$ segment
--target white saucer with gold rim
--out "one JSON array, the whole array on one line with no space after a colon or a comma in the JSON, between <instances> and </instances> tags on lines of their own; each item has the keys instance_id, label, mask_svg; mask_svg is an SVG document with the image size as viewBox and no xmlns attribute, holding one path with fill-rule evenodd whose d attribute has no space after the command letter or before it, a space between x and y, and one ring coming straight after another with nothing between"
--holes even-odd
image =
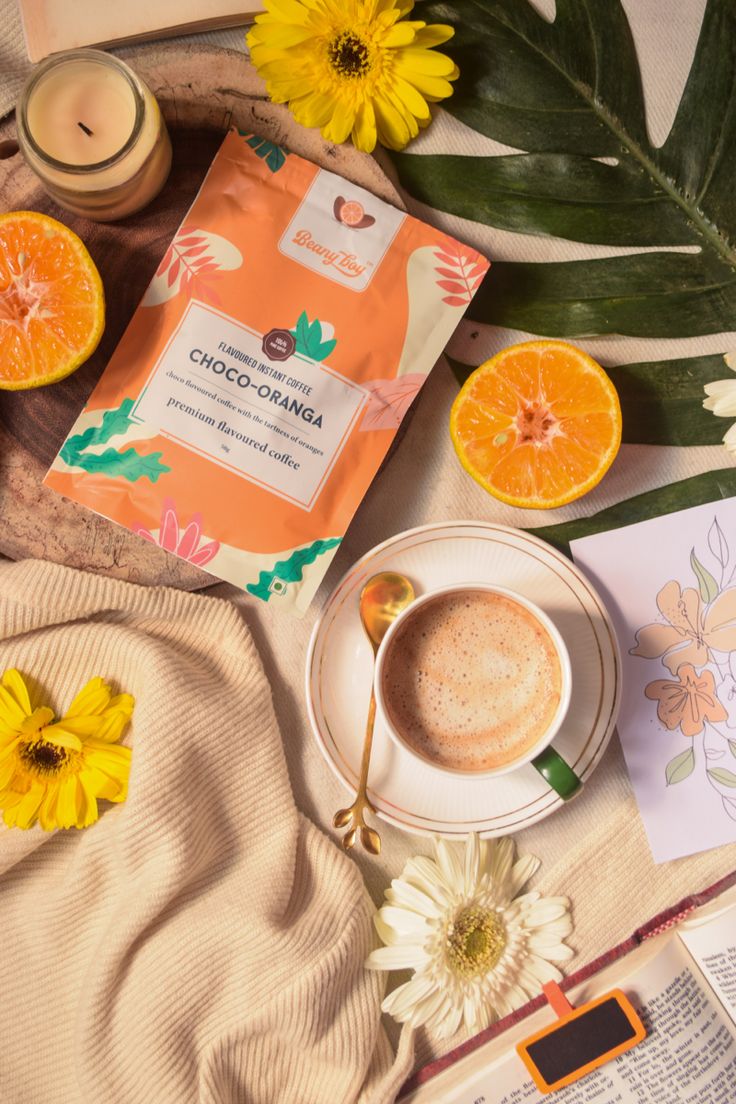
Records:
<instances>
[{"instance_id":1,"label":"white saucer with gold rim","mask_svg":"<svg viewBox=\"0 0 736 1104\"><path fill-rule=\"evenodd\" d=\"M318 743L330 767L350 792L356 789L372 680L373 654L359 620L358 598L366 580L383 569L401 572L411 580L418 595L435 588L473 580L510 588L535 603L551 618L565 641L572 665L572 695L568 714L553 744L585 784L589 780L613 732L621 694L621 668L614 629L600 597L584 575L561 552L523 531L490 523L469 521L427 525L394 536L365 554L346 573L328 599L312 633L306 667L306 694L310 719ZM374 739L368 794L381 818L402 829L417 834L438 833L451 838L475 831L489 837L517 831L551 814L564 803L530 764L496 778L446 775L401 749L377 723Z\"/></svg>"}]
</instances>

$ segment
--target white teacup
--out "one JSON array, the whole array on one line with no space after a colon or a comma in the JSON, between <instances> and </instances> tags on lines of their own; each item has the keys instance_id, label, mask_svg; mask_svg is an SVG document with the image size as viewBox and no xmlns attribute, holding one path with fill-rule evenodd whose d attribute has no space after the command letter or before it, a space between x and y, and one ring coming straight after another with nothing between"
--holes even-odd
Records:
<instances>
[{"instance_id":1,"label":"white teacup","mask_svg":"<svg viewBox=\"0 0 736 1104\"><path fill-rule=\"evenodd\" d=\"M470 582L437 588L418 597L390 626L378 650L374 674L377 711L391 738L406 751L441 772L468 777L489 778L507 774L531 762L565 799L579 788L577 776L549 745L558 732L569 707L572 681L569 653L557 628L545 612L525 597L505 587ZM410 658L398 649L414 624L417 633L430 626L428 606L444 598L456 628L460 625L468 631L467 646L472 649L473 623L487 634L488 650L476 653L483 658L471 684L476 690L485 665L498 674L498 681L489 680L489 693L493 698L497 684L499 703L514 696L499 680L513 677L514 661L528 697L535 672L549 670L558 704L529 696L531 716L507 727L503 740L499 739L498 764L479 767L448 764L449 754L442 753L440 733L433 747L429 741L421 743L414 730L425 731L418 725L407 723L403 730L397 714L409 719L414 704L428 713L432 693L441 694L441 711L451 709L453 700L457 700L458 725L469 724L473 693L463 702L462 646L448 662L448 679L443 679L442 654L452 655L456 645L442 640L442 623L430 630L429 650L424 658L435 665L432 670L418 673L426 681L422 690L415 672L408 678L390 677L391 665L400 662L405 672ZM488 603L479 604L478 617L463 612L461 603L451 601L481 594L499 597L497 617L482 630L479 613ZM493 733L504 731L502 710L483 700L478 706L499 721L488 733L489 748L493 746ZM517 634L504 657L502 632L515 629ZM466 760L469 764L475 754L468 736ZM530 658L526 671L518 654L525 651ZM472 659L468 660L468 680L472 680ZM530 732L523 731L528 719ZM507 658L506 675L501 673ZM517 737L519 752L514 754Z\"/></svg>"}]
</instances>

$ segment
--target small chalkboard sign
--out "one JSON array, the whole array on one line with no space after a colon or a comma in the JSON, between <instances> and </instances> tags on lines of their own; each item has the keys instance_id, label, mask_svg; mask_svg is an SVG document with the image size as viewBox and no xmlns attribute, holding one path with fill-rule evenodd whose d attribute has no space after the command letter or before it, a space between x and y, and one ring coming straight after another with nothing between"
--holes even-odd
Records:
<instances>
[{"instance_id":1,"label":"small chalkboard sign","mask_svg":"<svg viewBox=\"0 0 736 1104\"><path fill-rule=\"evenodd\" d=\"M541 1092L548 1093L569 1085L588 1073L625 1052L645 1038L646 1030L630 1001L621 990L614 990L578 1008L572 1008L557 984L544 985L545 995L559 1017L556 1022L541 1030L517 1046L517 1050Z\"/></svg>"}]
</instances>

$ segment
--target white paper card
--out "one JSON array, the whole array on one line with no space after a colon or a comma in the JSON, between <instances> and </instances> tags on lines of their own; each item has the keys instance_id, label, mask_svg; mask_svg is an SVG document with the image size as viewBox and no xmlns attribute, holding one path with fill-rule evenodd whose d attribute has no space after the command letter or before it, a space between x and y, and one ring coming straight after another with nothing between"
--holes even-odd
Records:
<instances>
[{"instance_id":1,"label":"white paper card","mask_svg":"<svg viewBox=\"0 0 736 1104\"><path fill-rule=\"evenodd\" d=\"M598 587L614 621L622 654L623 698L618 730L631 779L656 863L666 861L736 841L736 498L700 506L571 542L572 557Z\"/></svg>"}]
</instances>

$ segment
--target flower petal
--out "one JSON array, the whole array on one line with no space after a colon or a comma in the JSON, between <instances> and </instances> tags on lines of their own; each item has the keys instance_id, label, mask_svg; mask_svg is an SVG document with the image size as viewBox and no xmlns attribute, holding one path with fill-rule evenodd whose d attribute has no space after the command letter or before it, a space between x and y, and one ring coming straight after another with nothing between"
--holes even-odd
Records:
<instances>
[{"instance_id":1,"label":"flower petal","mask_svg":"<svg viewBox=\"0 0 736 1104\"><path fill-rule=\"evenodd\" d=\"M512 868L508 880L509 888L509 892L512 897L516 895L527 883L536 872L541 864L541 860L532 855L526 855L519 858Z\"/></svg>"},{"instance_id":2,"label":"flower petal","mask_svg":"<svg viewBox=\"0 0 736 1104\"><path fill-rule=\"evenodd\" d=\"M15 731L19 730L24 721L28 715L20 706L11 692L5 686L0 686L0 717L8 727Z\"/></svg>"},{"instance_id":3,"label":"flower petal","mask_svg":"<svg viewBox=\"0 0 736 1104\"><path fill-rule=\"evenodd\" d=\"M89 681L75 697L63 716L67 718L100 714L108 707L111 696L110 689L101 677L95 677Z\"/></svg>"},{"instance_id":4,"label":"flower petal","mask_svg":"<svg viewBox=\"0 0 736 1104\"><path fill-rule=\"evenodd\" d=\"M490 875L494 883L506 889L507 881L513 865L515 845L511 837L504 837L489 842L489 847L487 865Z\"/></svg>"},{"instance_id":5,"label":"flower petal","mask_svg":"<svg viewBox=\"0 0 736 1104\"><path fill-rule=\"evenodd\" d=\"M728 587L719 593L706 610L703 621L703 637L708 646L718 651L730 652L736 649L736 587Z\"/></svg>"},{"instance_id":6,"label":"flower petal","mask_svg":"<svg viewBox=\"0 0 736 1104\"><path fill-rule=\"evenodd\" d=\"M438 918L442 913L442 909L426 894L402 879L393 879L390 889L386 894L386 901L390 904L401 905L413 910L426 918Z\"/></svg>"},{"instance_id":7,"label":"flower petal","mask_svg":"<svg viewBox=\"0 0 736 1104\"><path fill-rule=\"evenodd\" d=\"M177 548L179 537L179 522L174 504L171 499L165 499L163 505L160 522L159 541L159 545L166 550L171 552L175 552Z\"/></svg>"},{"instance_id":8,"label":"flower petal","mask_svg":"<svg viewBox=\"0 0 736 1104\"><path fill-rule=\"evenodd\" d=\"M560 919L567 914L569 907L569 900L565 898L542 898L532 906L525 920L525 925L529 928L538 927L552 921Z\"/></svg>"},{"instance_id":9,"label":"flower petal","mask_svg":"<svg viewBox=\"0 0 736 1104\"><path fill-rule=\"evenodd\" d=\"M45 787L37 782L28 791L14 810L14 824L21 829L30 829L37 819L37 814L45 793Z\"/></svg>"},{"instance_id":10,"label":"flower petal","mask_svg":"<svg viewBox=\"0 0 736 1104\"><path fill-rule=\"evenodd\" d=\"M441 1038L448 1038L456 1033L460 1026L462 1018L462 1005L456 1005L450 1007L444 1018L439 1024L437 1028L437 1035Z\"/></svg>"},{"instance_id":11,"label":"flower petal","mask_svg":"<svg viewBox=\"0 0 736 1104\"><path fill-rule=\"evenodd\" d=\"M410 932L400 932L389 926L383 921L379 913L375 913L373 919L374 925L379 937L384 944L388 946L404 946L410 944L416 944L417 940L414 934Z\"/></svg>"},{"instance_id":12,"label":"flower petal","mask_svg":"<svg viewBox=\"0 0 736 1104\"><path fill-rule=\"evenodd\" d=\"M62 779L58 784L56 816L56 825L60 828L70 828L76 826L78 813L77 796L78 781L76 775L71 775Z\"/></svg>"},{"instance_id":13,"label":"flower petal","mask_svg":"<svg viewBox=\"0 0 736 1104\"><path fill-rule=\"evenodd\" d=\"M202 523L200 514L195 514L186 527L179 541L177 549L177 555L188 560L195 551L197 547L202 534Z\"/></svg>"},{"instance_id":14,"label":"flower petal","mask_svg":"<svg viewBox=\"0 0 736 1104\"><path fill-rule=\"evenodd\" d=\"M479 841L477 833L471 832L468 836L466 843L464 858L464 889L467 894L472 894L475 890L479 878L480 868L480 852Z\"/></svg>"},{"instance_id":15,"label":"flower petal","mask_svg":"<svg viewBox=\"0 0 736 1104\"><path fill-rule=\"evenodd\" d=\"M440 904L446 903L449 894L453 894L455 891L436 861L428 856L419 855L411 858L407 861L402 872L402 880L411 884L425 893Z\"/></svg>"},{"instance_id":16,"label":"flower petal","mask_svg":"<svg viewBox=\"0 0 736 1104\"><path fill-rule=\"evenodd\" d=\"M372 951L365 963L366 968L376 970L386 970L417 969L427 964L430 960L429 955L420 946L386 946Z\"/></svg>"},{"instance_id":17,"label":"flower petal","mask_svg":"<svg viewBox=\"0 0 736 1104\"><path fill-rule=\"evenodd\" d=\"M430 48L442 44L450 39L454 35L455 31L451 25L435 24L429 24L417 32L415 40L415 45L425 48Z\"/></svg>"},{"instance_id":18,"label":"flower petal","mask_svg":"<svg viewBox=\"0 0 736 1104\"><path fill-rule=\"evenodd\" d=\"M64 726L57 724L58 725L46 726L43 730L43 740L60 748L64 748L78 752L82 750L83 744L79 736Z\"/></svg>"},{"instance_id":19,"label":"flower petal","mask_svg":"<svg viewBox=\"0 0 736 1104\"><path fill-rule=\"evenodd\" d=\"M32 708L28 691L25 682L17 669L12 668L5 671L2 680L3 685L13 697L20 710L26 715L32 713Z\"/></svg>"},{"instance_id":20,"label":"flower petal","mask_svg":"<svg viewBox=\"0 0 736 1104\"><path fill-rule=\"evenodd\" d=\"M430 934L432 930L424 917L412 910L395 906L388 905L379 909L379 915L384 924L400 933L412 933L418 938L424 937Z\"/></svg>"},{"instance_id":21,"label":"flower petal","mask_svg":"<svg viewBox=\"0 0 736 1104\"><path fill-rule=\"evenodd\" d=\"M464 885L463 871L460 861L454 849L442 838L436 837L435 842L435 850L437 863L448 884L453 890L460 891Z\"/></svg>"},{"instance_id":22,"label":"flower petal","mask_svg":"<svg viewBox=\"0 0 736 1104\"><path fill-rule=\"evenodd\" d=\"M649 659L658 658L670 649L687 642L680 631L670 624L652 623L639 630L636 634L636 647L630 650L629 655L638 656Z\"/></svg>"},{"instance_id":23,"label":"flower petal","mask_svg":"<svg viewBox=\"0 0 736 1104\"><path fill-rule=\"evenodd\" d=\"M366 99L357 109L352 136L355 147L359 150L369 153L374 150L377 139L377 131L375 113L372 103Z\"/></svg>"},{"instance_id":24,"label":"flower petal","mask_svg":"<svg viewBox=\"0 0 736 1104\"><path fill-rule=\"evenodd\" d=\"M409 981L399 986L386 996L382 1004L382 1010L399 1019L412 1011L415 1005L437 991L437 984L429 975L415 974Z\"/></svg>"}]
</instances>

